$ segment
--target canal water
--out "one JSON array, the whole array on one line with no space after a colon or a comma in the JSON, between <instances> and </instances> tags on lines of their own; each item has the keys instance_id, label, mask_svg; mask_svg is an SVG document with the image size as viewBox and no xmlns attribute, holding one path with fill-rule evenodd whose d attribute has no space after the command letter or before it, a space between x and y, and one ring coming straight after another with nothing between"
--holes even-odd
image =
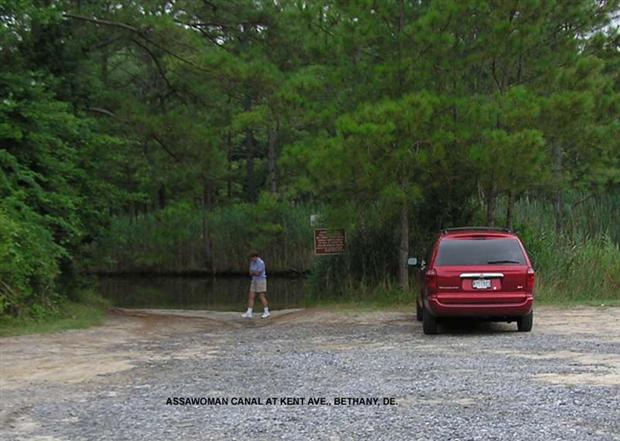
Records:
<instances>
[{"instance_id":1,"label":"canal water","mask_svg":"<svg viewBox=\"0 0 620 441\"><path fill-rule=\"evenodd\" d=\"M109 299L114 306L126 308L187 309L230 310L243 311L247 306L247 296L250 282L248 277L181 277L159 276L103 276L98 279L99 290L103 297ZM268 290L267 294L271 309L304 308L304 292L305 278L270 277L268 281ZM255 309L262 310L262 305L257 297Z\"/></svg>"}]
</instances>

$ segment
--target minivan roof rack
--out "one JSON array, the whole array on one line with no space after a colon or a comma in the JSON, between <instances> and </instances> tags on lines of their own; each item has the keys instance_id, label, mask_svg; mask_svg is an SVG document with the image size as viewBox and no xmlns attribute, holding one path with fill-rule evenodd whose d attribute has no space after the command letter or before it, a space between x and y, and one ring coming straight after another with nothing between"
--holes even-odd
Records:
<instances>
[{"instance_id":1,"label":"minivan roof rack","mask_svg":"<svg viewBox=\"0 0 620 441\"><path fill-rule=\"evenodd\" d=\"M448 228L442 229L442 233L454 232L459 231L494 231L510 233L514 232L511 228L495 227L488 227L475 226L471 227L464 227Z\"/></svg>"}]
</instances>

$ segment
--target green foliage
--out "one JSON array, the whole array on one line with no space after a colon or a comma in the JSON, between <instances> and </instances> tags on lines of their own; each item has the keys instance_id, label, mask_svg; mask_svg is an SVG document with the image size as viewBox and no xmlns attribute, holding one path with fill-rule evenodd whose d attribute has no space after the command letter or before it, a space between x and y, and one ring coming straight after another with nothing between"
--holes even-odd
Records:
<instances>
[{"instance_id":1,"label":"green foliage","mask_svg":"<svg viewBox=\"0 0 620 441\"><path fill-rule=\"evenodd\" d=\"M555 234L553 219L547 207L537 202L524 200L517 204L517 228L525 242L538 274L539 285L537 289L540 300L550 302L599 299L604 300L617 299L620 292L620 228L616 220L620 214L620 199L618 195L584 199L582 194L574 194L570 200L574 206L567 221L567 226L562 235Z\"/></svg>"},{"instance_id":2,"label":"green foliage","mask_svg":"<svg viewBox=\"0 0 620 441\"><path fill-rule=\"evenodd\" d=\"M353 287L391 286L409 246L417 253L428 245L430 234L440 228L473 222L527 225L541 265L543 286L561 282L544 256L544 247L578 247L574 262L587 267L616 264L612 256L619 240L607 207L583 203L575 215L573 194L614 199L620 184L620 93L616 14L620 1L508 2L438 0L422 2L382 1L315 2L230 0L157 2L151 1L43 2L31 0L6 0L0 6L0 313L28 311L35 316L71 292L77 267L113 271L246 271L248 249L259 248L276 271L307 270L316 262L313 278L318 290L345 293ZM319 207L330 226L347 226L350 247L346 256L312 260L308 207ZM601 214L602 230L585 206ZM578 278L575 263L566 262L565 269ZM595 281L583 279L576 292Z\"/></svg>"},{"instance_id":3,"label":"green foliage","mask_svg":"<svg viewBox=\"0 0 620 441\"><path fill-rule=\"evenodd\" d=\"M541 237L532 246L540 278L540 282L537 291L539 300L543 302L569 300L599 300L617 299L620 288L620 276L618 272L620 265L620 247L606 236L595 238L568 239L558 240L546 235ZM554 250L550 254L549 249Z\"/></svg>"},{"instance_id":4,"label":"green foliage","mask_svg":"<svg viewBox=\"0 0 620 441\"><path fill-rule=\"evenodd\" d=\"M309 222L311 211L308 207L295 207L265 194L257 204L242 203L207 211L183 203L171 205L155 213L135 217L119 217L114 219L109 229L92 248L91 252L96 258L91 261L92 265L86 269L100 271L127 272L189 273L194 272L238 273L246 274L248 265L248 255L251 250L258 250L268 263L268 272L303 272L309 269L312 255L311 242L312 234Z\"/></svg>"},{"instance_id":5,"label":"green foliage","mask_svg":"<svg viewBox=\"0 0 620 441\"><path fill-rule=\"evenodd\" d=\"M392 227L393 220L387 216L381 210L369 205L364 216L350 217L350 206L345 206L340 210L330 210L326 215L324 220L326 226L346 228L346 251L343 255L323 256L317 257L314 261L308 284L310 297L320 299L339 298L346 295L355 290L354 286L369 288L376 285L388 283L396 276L397 261L394 249L398 247L398 238Z\"/></svg>"},{"instance_id":6,"label":"green foliage","mask_svg":"<svg viewBox=\"0 0 620 441\"><path fill-rule=\"evenodd\" d=\"M102 212L115 199L105 191L111 188L94 169L98 160L108 157L98 152L101 145L113 145L116 138L99 132L92 121L76 113L69 104L57 98L62 88L52 72L57 66L43 66L39 63L63 62L56 33L60 24L60 14L53 8L38 8L30 1L4 2L1 11L3 18L13 18L0 27L0 56L3 60L0 70L0 316L6 314L39 317L57 309L64 296L70 295L74 283L72 259L79 254L81 243L106 221ZM45 44L36 44L43 33L51 37Z\"/></svg>"},{"instance_id":7,"label":"green foliage","mask_svg":"<svg viewBox=\"0 0 620 441\"><path fill-rule=\"evenodd\" d=\"M44 225L41 218L31 211L26 209L19 213L16 209L9 206L10 200L5 200L0 205L0 315L9 312L15 315L19 315L38 303L53 307L56 279L59 273L59 266L58 261L63 254L63 249L55 243L50 232Z\"/></svg>"},{"instance_id":8,"label":"green foliage","mask_svg":"<svg viewBox=\"0 0 620 441\"><path fill-rule=\"evenodd\" d=\"M415 302L415 290L402 291L392 278L387 278L381 281L370 284L356 280L349 276L345 276L344 280L341 281L339 291L325 291L314 289L310 290L305 298L305 303L307 307L328 306L332 309L340 305L357 309L391 307L405 307L410 308Z\"/></svg>"},{"instance_id":9,"label":"green foliage","mask_svg":"<svg viewBox=\"0 0 620 441\"><path fill-rule=\"evenodd\" d=\"M30 314L18 317L6 316L0 316L0 337L38 333L58 332L69 329L79 329L101 324L106 316L106 312L110 306L107 301L90 291L82 291L75 301L60 301L53 310L41 303L33 305Z\"/></svg>"},{"instance_id":10,"label":"green foliage","mask_svg":"<svg viewBox=\"0 0 620 441\"><path fill-rule=\"evenodd\" d=\"M554 219L549 204L534 200L522 199L515 204L515 228L526 245L537 273L537 300L543 303L600 302L620 302L620 226L616 221L620 215L620 194L589 197L582 194L569 194L568 202L573 206L564 233L559 236L555 233ZM344 255L320 257L316 259L308 281L307 301L309 305L340 303L379 305L397 305L414 295L415 289L405 292L397 290L394 283L395 258L393 250L397 245L393 232L378 223L378 215L367 222L365 230L355 225L349 225L348 250ZM434 239L430 232L425 232L416 238L412 255L422 258L427 258L426 254ZM477 223L476 218L483 219L484 215L480 210L466 224ZM500 204L502 208L507 201L503 200Z\"/></svg>"}]
</instances>

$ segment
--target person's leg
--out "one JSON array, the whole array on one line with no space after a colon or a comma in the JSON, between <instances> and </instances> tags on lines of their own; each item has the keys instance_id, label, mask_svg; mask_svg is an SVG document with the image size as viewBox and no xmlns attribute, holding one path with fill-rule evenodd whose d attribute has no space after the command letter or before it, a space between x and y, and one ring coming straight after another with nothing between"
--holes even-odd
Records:
<instances>
[{"instance_id":1,"label":"person's leg","mask_svg":"<svg viewBox=\"0 0 620 441\"><path fill-rule=\"evenodd\" d=\"M255 301L256 293L252 291L249 291L248 300L248 307L249 309L253 309Z\"/></svg>"},{"instance_id":2,"label":"person's leg","mask_svg":"<svg viewBox=\"0 0 620 441\"><path fill-rule=\"evenodd\" d=\"M254 283L252 283L250 287L249 293L248 296L248 306L247 311L241 316L244 318L252 318L252 313L256 295L254 287Z\"/></svg>"},{"instance_id":3,"label":"person's leg","mask_svg":"<svg viewBox=\"0 0 620 441\"><path fill-rule=\"evenodd\" d=\"M262 293L258 293L259 297L260 300L264 308L268 308L268 302L266 296L266 292L260 292Z\"/></svg>"},{"instance_id":4,"label":"person's leg","mask_svg":"<svg viewBox=\"0 0 620 441\"><path fill-rule=\"evenodd\" d=\"M261 281L260 284L260 290L258 293L259 297L264 308L264 312L262 316L262 318L268 318L270 315L267 298L266 295L266 281Z\"/></svg>"}]
</instances>

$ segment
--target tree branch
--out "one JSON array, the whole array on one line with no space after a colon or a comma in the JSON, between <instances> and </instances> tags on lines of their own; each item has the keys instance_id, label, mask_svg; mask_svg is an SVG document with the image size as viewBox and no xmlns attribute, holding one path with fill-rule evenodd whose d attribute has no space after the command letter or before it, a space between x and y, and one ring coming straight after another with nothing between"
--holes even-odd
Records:
<instances>
[{"instance_id":1,"label":"tree branch","mask_svg":"<svg viewBox=\"0 0 620 441\"><path fill-rule=\"evenodd\" d=\"M154 134L152 134L151 136L153 140L154 140L161 146L164 151L174 159L177 163L180 162L179 158Z\"/></svg>"},{"instance_id":2,"label":"tree branch","mask_svg":"<svg viewBox=\"0 0 620 441\"><path fill-rule=\"evenodd\" d=\"M132 42L144 50L150 57L156 66L162 78L165 82L167 86L170 90L175 91L174 87L173 87L164 71L163 67L155 54L145 45L141 43L135 39L131 39Z\"/></svg>"},{"instance_id":3,"label":"tree branch","mask_svg":"<svg viewBox=\"0 0 620 441\"><path fill-rule=\"evenodd\" d=\"M134 26L119 22L83 16L67 13L63 13L63 17L92 23L105 26L115 27L126 30L135 34L172 57L197 69L206 72L212 72L210 70L198 65L191 61L175 53L161 45L147 36L145 30L143 30Z\"/></svg>"},{"instance_id":4,"label":"tree branch","mask_svg":"<svg viewBox=\"0 0 620 441\"><path fill-rule=\"evenodd\" d=\"M86 110L92 112L101 114L112 117L116 117L115 113L107 109L98 107L89 107L84 110Z\"/></svg>"},{"instance_id":5,"label":"tree branch","mask_svg":"<svg viewBox=\"0 0 620 441\"><path fill-rule=\"evenodd\" d=\"M88 17L76 15L69 13L63 13L63 17L68 18L84 21L90 22L96 24L115 27L121 28L135 33L142 34L141 30L133 26L124 23L111 21L102 19Z\"/></svg>"}]
</instances>

